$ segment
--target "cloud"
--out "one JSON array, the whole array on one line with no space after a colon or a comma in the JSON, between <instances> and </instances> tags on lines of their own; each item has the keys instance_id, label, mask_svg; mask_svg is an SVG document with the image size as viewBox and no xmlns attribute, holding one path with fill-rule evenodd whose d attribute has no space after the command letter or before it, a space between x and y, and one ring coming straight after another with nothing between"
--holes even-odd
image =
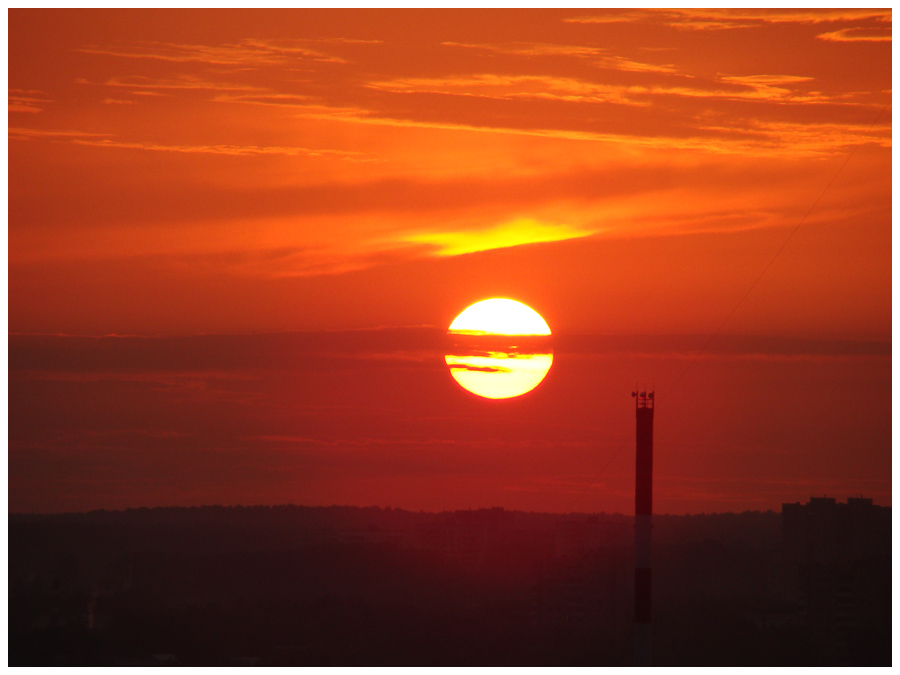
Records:
<instances>
[{"instance_id":1,"label":"cloud","mask_svg":"<svg viewBox=\"0 0 900 675\"><path fill-rule=\"evenodd\" d=\"M782 143L783 135L765 133L757 122L766 112L748 110L737 125L712 124L715 115L675 114L648 134L646 128L618 124L629 112L612 108L600 126L590 107L596 104L646 109L641 118L646 119L656 105L693 106L692 100L788 105L802 104L856 106L868 104L848 99L846 94L823 93L813 87L814 79L806 74L779 74L694 76L669 64L656 64L605 53L605 48L533 42L487 44L447 42L446 46L522 56L574 56L602 69L633 75L639 80L611 81L603 75L596 79L540 74L477 73L438 77L391 77L360 82L362 88L398 95L454 96L454 105L427 108L427 117L417 110L417 105L389 96L356 104L343 101L338 105L318 101L309 95L207 77L189 76L158 78L139 76L111 78L104 84L133 94L176 96L179 91L207 92L214 102L295 109L302 118L394 127L464 130L575 140L585 140L752 155L772 153L773 149L792 155L826 152L833 148L821 143L791 149ZM128 138L129 147L178 152L204 152L222 154L301 154L305 149L236 149L231 144L187 145L177 148L149 147ZM497 110L483 101L508 101L512 105L533 101L547 104L535 108L542 117L538 120L531 114L497 117L493 111L481 120L466 113ZM377 158L346 154L345 161L374 162ZM647 83L647 75L661 76ZM108 100L122 100L113 94ZM510 119L520 126L513 128Z\"/></svg>"},{"instance_id":2,"label":"cloud","mask_svg":"<svg viewBox=\"0 0 900 675\"><path fill-rule=\"evenodd\" d=\"M300 156L311 157L331 157L351 161L373 161L362 156L362 152L319 148L309 148L297 146L268 146L246 145L169 145L150 142L115 140L102 133L62 130L48 130L21 128L8 129L9 138L13 140L27 140L37 138L45 138L80 145L104 148L191 154L207 154L237 156L255 156L276 155L294 157ZM129 104L134 102L105 99L104 104Z\"/></svg>"},{"instance_id":3,"label":"cloud","mask_svg":"<svg viewBox=\"0 0 900 675\"><path fill-rule=\"evenodd\" d=\"M444 42L443 45L470 49L508 55L521 56L530 58L547 56L554 57L562 56L589 59L596 65L602 68L627 72L646 72L669 73L675 72L675 66L652 64L636 61L620 56L607 55L608 48L584 45L571 45L544 43L523 42L492 44L469 44L450 42Z\"/></svg>"},{"instance_id":4,"label":"cloud","mask_svg":"<svg viewBox=\"0 0 900 675\"><path fill-rule=\"evenodd\" d=\"M595 65L608 69L630 72L651 72L670 73L675 71L674 66L651 64L635 61L619 56L604 55L609 50L601 47L540 43L468 44L449 42L444 42L443 45L470 49L508 55L521 56L530 58L547 56L554 57L560 56L591 59Z\"/></svg>"},{"instance_id":5,"label":"cloud","mask_svg":"<svg viewBox=\"0 0 900 675\"><path fill-rule=\"evenodd\" d=\"M513 100L511 99L543 98L574 102L609 102L623 104L635 104L627 95L628 87L590 82L574 78L545 75L501 75L488 73L436 78L401 78L369 82L366 87L398 93L429 93Z\"/></svg>"},{"instance_id":6,"label":"cloud","mask_svg":"<svg viewBox=\"0 0 900 675\"><path fill-rule=\"evenodd\" d=\"M153 78L145 76L136 76L114 77L103 83L105 86L118 88L133 89L145 94L152 92L158 95L171 91L188 90L226 92L270 92L265 88L251 85L222 82L206 79L191 75L184 74L174 78ZM92 84L83 79L78 82L84 84Z\"/></svg>"},{"instance_id":7,"label":"cloud","mask_svg":"<svg viewBox=\"0 0 900 675\"><path fill-rule=\"evenodd\" d=\"M697 150L705 153L771 157L777 154L795 157L829 153L837 149L862 142L869 142L888 147L891 139L883 140L880 129L851 124L813 125L761 122L742 118L740 125L722 126L695 120L692 134L668 135L663 132L656 135L646 135L609 132L541 127L512 127L492 124L487 120L482 124L394 117L372 109L319 105L297 105L296 109L300 118L391 127L437 129L452 131L464 131L619 144L630 146L671 150ZM696 98L703 97L702 90L670 89L665 93ZM731 100L765 100L759 94L752 92L742 96L731 96ZM818 129L827 129L831 132L828 136L816 138L813 132ZM545 95L548 99L569 100L583 100L577 97L567 99L562 96ZM806 141L801 145L791 145L795 139ZM797 131L795 136L788 131Z\"/></svg>"},{"instance_id":8,"label":"cloud","mask_svg":"<svg viewBox=\"0 0 900 675\"><path fill-rule=\"evenodd\" d=\"M657 73L677 73L676 68L672 65L649 64L632 60L618 56L608 56L601 58L595 62L599 67L626 72Z\"/></svg>"},{"instance_id":9,"label":"cloud","mask_svg":"<svg viewBox=\"0 0 900 675\"><path fill-rule=\"evenodd\" d=\"M586 58L600 55L607 50L601 47L578 45L569 45L534 42L519 42L492 44L471 44L451 42L443 42L442 45L503 54L532 57L537 56L565 56Z\"/></svg>"},{"instance_id":10,"label":"cloud","mask_svg":"<svg viewBox=\"0 0 900 675\"><path fill-rule=\"evenodd\" d=\"M252 276L275 279L341 274L403 261L417 256L420 252L406 247L398 248L396 243L359 240L343 248L290 247L257 251L237 250L216 254L170 254L168 260L178 266L214 272L224 271L236 276Z\"/></svg>"},{"instance_id":11,"label":"cloud","mask_svg":"<svg viewBox=\"0 0 900 675\"><path fill-rule=\"evenodd\" d=\"M299 58L322 62L339 63L347 63L344 59L309 47L307 40L267 40L247 38L232 44L209 45L150 42L118 47L88 46L75 50L83 53L133 59L148 59L180 63L195 62L209 65L255 67L278 65L286 65ZM336 43L349 41L331 41Z\"/></svg>"},{"instance_id":12,"label":"cloud","mask_svg":"<svg viewBox=\"0 0 900 675\"><path fill-rule=\"evenodd\" d=\"M821 34L815 36L819 39L827 41L840 42L891 42L892 40L890 29L872 29L860 27L838 29L840 30Z\"/></svg>"},{"instance_id":13,"label":"cloud","mask_svg":"<svg viewBox=\"0 0 900 675\"><path fill-rule=\"evenodd\" d=\"M112 140L107 138L81 138L73 137L70 142L77 144L99 147L194 154L212 154L238 156L278 155L289 156L306 156L311 157L334 156L344 159L356 159L361 153L353 151L322 149L314 149L298 147L240 145L168 145L146 142L132 142Z\"/></svg>"},{"instance_id":14,"label":"cloud","mask_svg":"<svg viewBox=\"0 0 900 675\"><path fill-rule=\"evenodd\" d=\"M21 113L38 113L43 111L47 104L55 102L44 92L37 90L8 89L8 113L18 112Z\"/></svg>"},{"instance_id":15,"label":"cloud","mask_svg":"<svg viewBox=\"0 0 900 675\"><path fill-rule=\"evenodd\" d=\"M891 22L892 13L890 9L719 9L708 8L704 9L680 9L666 10L677 16L692 18L701 18L744 21L748 20L775 24L788 23L815 24L832 22L873 20L881 22Z\"/></svg>"},{"instance_id":16,"label":"cloud","mask_svg":"<svg viewBox=\"0 0 900 675\"><path fill-rule=\"evenodd\" d=\"M438 78L402 78L367 83L366 87L399 93L427 93L502 99L549 99L569 102L600 103L648 106L654 98L675 96L693 98L806 103L833 102L833 98L814 92L796 91L788 86L812 81L812 77L788 75L767 75L735 76L721 75L707 86L620 84L593 82L576 78L545 75L500 75L483 73L473 75ZM668 67L652 66L622 59L613 59L611 66L619 70L649 72L671 72ZM722 83L732 88L720 88Z\"/></svg>"},{"instance_id":17,"label":"cloud","mask_svg":"<svg viewBox=\"0 0 900 675\"><path fill-rule=\"evenodd\" d=\"M445 342L445 329L419 326L325 331L300 331L268 334L224 335L209 334L161 337L105 335L100 336L46 335L10 334L9 339L9 370L28 378L43 377L50 372L55 377L93 378L97 376L138 379L157 378L159 382L170 383L174 373L180 378L245 378L250 371L306 368L327 369L334 364L320 365L325 356L348 359L391 360L401 357L409 361L409 354L432 353L437 364L444 367L441 355Z\"/></svg>"},{"instance_id":18,"label":"cloud","mask_svg":"<svg viewBox=\"0 0 900 675\"><path fill-rule=\"evenodd\" d=\"M72 130L54 130L34 129L18 127L10 127L8 130L8 138L11 140L27 140L40 138L64 140L100 138L106 135L105 134Z\"/></svg>"},{"instance_id":19,"label":"cloud","mask_svg":"<svg viewBox=\"0 0 900 675\"><path fill-rule=\"evenodd\" d=\"M194 75L182 74L176 77L166 78L155 78L144 76L123 76L111 78L102 83L89 81L83 78L77 80L78 84L104 86L122 90L117 94L126 93L136 96L173 96L183 91L208 92L212 94L211 100L228 103L241 103L274 106L291 106L311 102L311 97L306 95L273 91L266 87L243 84L199 77ZM107 98L104 103L133 103L136 101Z\"/></svg>"},{"instance_id":20,"label":"cloud","mask_svg":"<svg viewBox=\"0 0 900 675\"><path fill-rule=\"evenodd\" d=\"M827 153L838 149L867 144L888 148L892 147L892 128L890 124L876 125L853 124L801 123L754 121L747 120L742 131L749 137L756 136L756 142L772 148L777 147L791 148L797 155ZM734 130L729 127L720 127L709 124L706 129L712 132L726 133Z\"/></svg>"},{"instance_id":21,"label":"cloud","mask_svg":"<svg viewBox=\"0 0 900 675\"><path fill-rule=\"evenodd\" d=\"M309 103L313 99L305 95L270 92L261 92L259 93L226 93L214 95L212 100L219 102L251 104L251 105L293 107Z\"/></svg>"},{"instance_id":22,"label":"cloud","mask_svg":"<svg viewBox=\"0 0 900 675\"><path fill-rule=\"evenodd\" d=\"M497 373L513 373L512 369L496 366L478 366L462 363L448 363L448 367L452 370L462 370L474 372Z\"/></svg>"},{"instance_id":23,"label":"cloud","mask_svg":"<svg viewBox=\"0 0 900 675\"><path fill-rule=\"evenodd\" d=\"M452 232L428 232L404 236L403 241L421 244L426 244L435 248L435 256L453 256L488 250L545 242L559 241L588 236L595 231L578 229L569 225L555 224L547 224L528 218L521 218L511 222L500 224L490 228L475 230L467 230Z\"/></svg>"},{"instance_id":24,"label":"cloud","mask_svg":"<svg viewBox=\"0 0 900 675\"><path fill-rule=\"evenodd\" d=\"M554 344L555 351L562 354L606 355L618 358L624 354L683 359L693 359L702 357L706 359L729 359L752 360L768 359L789 360L880 359L891 358L891 346L889 342L860 340L820 339L743 335L729 335L721 334L710 340L709 336L695 335L645 335L635 336L619 335L568 335L556 336Z\"/></svg>"},{"instance_id":25,"label":"cloud","mask_svg":"<svg viewBox=\"0 0 900 675\"><path fill-rule=\"evenodd\" d=\"M91 381L99 377L129 381L146 380L167 385L201 379L255 380L255 371L310 369L332 372L333 362L321 363L328 357L366 361L366 368L381 360L389 367L398 359L410 362L428 357L438 369L446 368L443 355L452 348L444 329L431 326L412 326L350 330L304 331L257 334L208 334L173 336L97 336L9 334L9 373L29 379L50 377L64 381ZM745 335L719 335L710 343L708 335L624 335L558 334L552 339L555 354L619 357L626 354L670 358L695 358L702 345L708 358L741 358L891 359L891 343L874 340L819 339Z\"/></svg>"},{"instance_id":26,"label":"cloud","mask_svg":"<svg viewBox=\"0 0 900 675\"><path fill-rule=\"evenodd\" d=\"M705 81L697 79L689 86L681 83L644 85L596 83L581 79L546 75L499 75L483 74L432 78L402 78L368 83L367 87L402 94L427 94L457 97L461 105L471 99L518 101L541 100L565 103L605 103L646 109L649 115L655 105L676 103L678 99L745 103L759 108L748 108L742 117L729 112L730 124L714 124L715 115L672 117L668 126L654 125L652 134L635 125L600 130L585 117L582 129L571 123L571 107L563 111L566 128L527 126L529 118L522 118L523 127L513 128L493 122L493 117L485 118L483 124L443 120L398 119L379 111L321 106L308 108L307 116L366 124L453 129L623 143L648 147L701 150L705 152L753 155L770 155L775 152L796 156L822 153L861 142L884 143L881 131L854 124L791 124L765 120L770 117L762 105L794 106L804 104L873 107L872 103L848 101L846 94L828 95L810 88L815 81L811 76L793 74L719 75ZM814 134L825 130L829 133L817 139Z\"/></svg>"},{"instance_id":27,"label":"cloud","mask_svg":"<svg viewBox=\"0 0 900 675\"><path fill-rule=\"evenodd\" d=\"M765 100L775 102L801 102L805 103L830 102L832 99L819 93L807 92L800 92L791 89L789 85L811 82L814 78L805 76L785 75L762 75L735 76L721 75L716 79L721 82L747 88L750 91L730 92L723 92L718 95L727 98L735 97Z\"/></svg>"},{"instance_id":28,"label":"cloud","mask_svg":"<svg viewBox=\"0 0 900 675\"><path fill-rule=\"evenodd\" d=\"M270 106L294 106L308 103L312 100L310 96L292 93L277 92L265 87L207 79L190 75L181 75L174 78L152 78L144 76L131 76L110 78L102 85L127 91L130 95L143 96L172 96L183 91L210 92L212 101L228 103L239 103ZM78 83L85 84L95 84L82 79ZM117 103L132 103L135 101L126 101L116 100ZM113 102L112 98L103 102Z\"/></svg>"},{"instance_id":29,"label":"cloud","mask_svg":"<svg viewBox=\"0 0 900 675\"><path fill-rule=\"evenodd\" d=\"M813 77L786 75L751 75L747 76L720 76L719 79L725 82L730 82L752 86L767 86L791 84L795 83L812 81Z\"/></svg>"},{"instance_id":30,"label":"cloud","mask_svg":"<svg viewBox=\"0 0 900 675\"><path fill-rule=\"evenodd\" d=\"M699 8L695 9L666 9L613 11L602 14L577 16L563 19L565 23L596 24L631 23L661 23L687 30L724 30L759 27L768 24L818 24L825 23L871 21L890 23L892 14L890 9L730 9Z\"/></svg>"},{"instance_id":31,"label":"cloud","mask_svg":"<svg viewBox=\"0 0 900 675\"><path fill-rule=\"evenodd\" d=\"M585 15L573 17L569 17L562 20L565 23L588 24L604 24L627 23L643 21L646 15L642 12L620 11L613 10L604 14L590 15Z\"/></svg>"}]
</instances>

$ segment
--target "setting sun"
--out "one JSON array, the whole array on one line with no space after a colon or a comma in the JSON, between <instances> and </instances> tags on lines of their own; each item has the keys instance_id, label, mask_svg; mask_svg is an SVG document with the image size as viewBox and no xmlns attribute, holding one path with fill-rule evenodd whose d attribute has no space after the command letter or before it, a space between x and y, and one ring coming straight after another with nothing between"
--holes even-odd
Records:
<instances>
[{"instance_id":1,"label":"setting sun","mask_svg":"<svg viewBox=\"0 0 900 675\"><path fill-rule=\"evenodd\" d=\"M538 313L523 303L509 299L493 298L475 303L462 312L450 325L449 332L456 340L452 352L444 357L453 377L463 388L484 398L501 399L517 397L534 389L544 378L552 365L553 357L543 340L541 346L525 344L521 337L550 336L549 326Z\"/></svg>"},{"instance_id":2,"label":"setting sun","mask_svg":"<svg viewBox=\"0 0 900 675\"><path fill-rule=\"evenodd\" d=\"M448 328L452 332L487 335L550 335L549 326L539 314L523 303L508 299L494 298L475 303L458 315Z\"/></svg>"}]
</instances>

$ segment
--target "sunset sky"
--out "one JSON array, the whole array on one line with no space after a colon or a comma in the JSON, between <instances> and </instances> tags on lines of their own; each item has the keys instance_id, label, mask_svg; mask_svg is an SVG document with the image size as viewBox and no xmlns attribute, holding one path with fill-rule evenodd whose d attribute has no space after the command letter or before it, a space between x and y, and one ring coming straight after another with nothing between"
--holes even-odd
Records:
<instances>
[{"instance_id":1,"label":"sunset sky","mask_svg":"<svg viewBox=\"0 0 900 675\"><path fill-rule=\"evenodd\" d=\"M9 10L8 150L9 509L14 512L204 504L357 504L432 510L493 506L536 511L632 511L634 386L656 388L655 510L672 514L768 508L814 495L863 496L891 505L892 85L891 10L343 10ZM469 304L492 297L514 298L537 310L553 331L553 367L538 388L521 397L492 402L457 386L444 361L449 323Z\"/></svg>"}]
</instances>

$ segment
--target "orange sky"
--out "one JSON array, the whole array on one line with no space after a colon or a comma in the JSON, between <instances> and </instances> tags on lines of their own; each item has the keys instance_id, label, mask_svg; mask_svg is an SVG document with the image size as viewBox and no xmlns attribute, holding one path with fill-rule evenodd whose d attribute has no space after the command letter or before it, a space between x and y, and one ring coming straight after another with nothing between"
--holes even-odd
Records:
<instances>
[{"instance_id":1,"label":"orange sky","mask_svg":"<svg viewBox=\"0 0 900 675\"><path fill-rule=\"evenodd\" d=\"M38 337L15 336L10 347L10 509L49 509L213 501L359 503L436 508L492 504L564 510L565 481L583 481L592 464L547 450L569 410L582 430L571 443L595 443L605 434L574 399L599 386L611 406L635 379L674 383L688 355L727 319L722 335L766 337L699 362L671 393L682 415L671 444L693 454L689 469L662 455L671 512L769 506L824 491L876 493L890 504L890 409L865 412L852 403L868 382L890 403L891 277L891 10L704 10L297 11L9 10L9 332L64 335L30 361ZM81 353L75 335L155 335L145 353L174 355L195 336L445 326L471 302L493 296L517 298L538 310L556 335L675 336L627 358L592 347L589 357L559 350L547 382L504 414L520 420L529 406L552 412L526 452L544 490L509 499L512 461L474 468L475 503L425 472L391 470L410 443L460 442L459 431L438 425L415 434L386 429L354 408L340 409L345 436L320 436L277 422L279 405L316 405L302 389L319 351L303 352L295 384L248 385L272 371L233 355L213 368L136 357L132 346L107 343L89 370L70 361ZM437 346L380 344L352 363L375 368L343 383L346 400L380 400L382 420L394 419L411 401L383 396L376 383L383 355L415 353L430 366L396 387L419 391L428 420L460 394L452 385ZM235 445L235 438L312 438L319 457L328 443L350 443L327 461L375 468L303 478L246 473L241 457L301 457L269 441ZM773 420L772 404L796 381L831 416L827 458L813 467L814 414L775 423L781 440L749 431ZM190 436L194 482L160 459L152 471L181 475L185 486L172 492L132 485L153 462L145 446ZM145 409L144 389L182 392L206 417L188 424L162 399ZM478 406L454 413L482 445L502 437ZM709 397L704 382L742 392L707 425L702 413ZM782 456L793 456L789 490L733 481L766 480ZM394 442L384 464L352 454L362 438ZM202 447L235 458L204 484ZM584 508L629 509L611 490L588 497ZM214 402L223 391L265 401L264 410ZM729 314L813 205L809 216L733 315ZM570 369L579 358L589 360L597 385L580 381ZM854 422L872 425L868 447L859 451ZM105 433L121 444L105 455L90 441ZM97 418L60 412L77 401L90 405ZM89 468L109 477L102 488L84 478ZM628 400L613 427L628 433ZM211 430L228 417L236 426L232 435ZM339 407L343 397L319 388L322 398ZM616 491L628 494L626 461ZM728 462L705 455L733 450Z\"/></svg>"}]
</instances>

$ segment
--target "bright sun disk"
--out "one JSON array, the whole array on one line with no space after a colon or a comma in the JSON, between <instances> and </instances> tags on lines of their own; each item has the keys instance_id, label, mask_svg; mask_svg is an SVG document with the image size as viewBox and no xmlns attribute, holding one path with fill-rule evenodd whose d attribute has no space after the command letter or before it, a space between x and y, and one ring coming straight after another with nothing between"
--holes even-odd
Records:
<instances>
[{"instance_id":1,"label":"bright sun disk","mask_svg":"<svg viewBox=\"0 0 900 675\"><path fill-rule=\"evenodd\" d=\"M475 303L459 314L449 327L450 332L460 332L493 335L550 335L549 326L539 314L525 304L514 300L501 298L493 298Z\"/></svg>"},{"instance_id":2,"label":"bright sun disk","mask_svg":"<svg viewBox=\"0 0 900 675\"><path fill-rule=\"evenodd\" d=\"M495 399L513 398L531 391L544 379L553 361L552 352L528 353L519 349L511 338L504 347L493 341L491 351L485 351L484 345L478 345L481 336L550 336L550 328L539 314L521 302L502 298L493 298L475 303L463 311L450 325L449 332L459 337L452 353L446 355L445 360L454 379L465 389L484 398ZM470 344L466 347L466 340L477 340Z\"/></svg>"}]
</instances>

